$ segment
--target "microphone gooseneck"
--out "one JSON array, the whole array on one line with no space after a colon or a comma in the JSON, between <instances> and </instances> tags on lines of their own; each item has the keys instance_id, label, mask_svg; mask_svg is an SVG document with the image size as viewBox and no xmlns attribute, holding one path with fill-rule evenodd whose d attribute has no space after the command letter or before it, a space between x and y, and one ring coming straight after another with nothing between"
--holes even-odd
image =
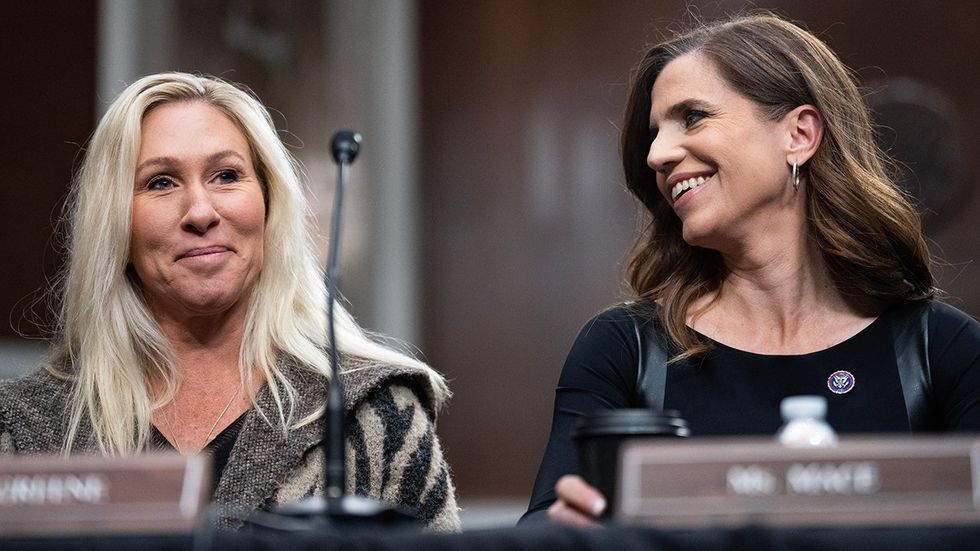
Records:
<instances>
[{"instance_id":1,"label":"microphone gooseneck","mask_svg":"<svg viewBox=\"0 0 980 551\"><path fill-rule=\"evenodd\" d=\"M326 397L323 439L324 461L323 473L325 490L323 496L314 496L276 507L273 514L254 513L249 520L253 525L280 530L312 529L321 526L350 529L373 529L380 525L403 525L416 519L414 513L401 506L393 506L364 496L346 495L345 414L344 383L336 340L334 311L339 294L339 250L344 189L350 166L360 150L361 134L351 130L341 130L334 134L331 143L331 152L338 167L338 171L331 222L331 230L326 271L327 326L330 369L330 378Z\"/></svg>"},{"instance_id":2,"label":"microphone gooseneck","mask_svg":"<svg viewBox=\"0 0 980 551\"><path fill-rule=\"evenodd\" d=\"M326 404L327 420L325 427L324 441L328 443L327 454L325 458L325 495L330 506L329 500L341 498L344 494L346 474L344 442L344 384L340 372L339 359L336 345L334 307L337 300L339 281L338 256L341 228L341 217L344 189L350 166L360 150L361 134L351 130L342 130L335 133L331 141L331 149L333 157L337 164L338 170L331 224L331 234L329 246L326 277L328 300L327 316L331 377Z\"/></svg>"}]
</instances>

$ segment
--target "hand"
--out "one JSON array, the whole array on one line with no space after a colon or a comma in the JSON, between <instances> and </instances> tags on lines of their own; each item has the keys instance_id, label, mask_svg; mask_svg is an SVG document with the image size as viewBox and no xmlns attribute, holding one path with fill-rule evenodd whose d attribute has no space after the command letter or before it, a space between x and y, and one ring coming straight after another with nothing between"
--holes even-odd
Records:
<instances>
[{"instance_id":1,"label":"hand","mask_svg":"<svg viewBox=\"0 0 980 551\"><path fill-rule=\"evenodd\" d=\"M607 504L603 495L577 475L565 475L558 480L555 487L557 499L548 509L548 516L550 520L580 527L599 527L598 519L605 510Z\"/></svg>"}]
</instances>

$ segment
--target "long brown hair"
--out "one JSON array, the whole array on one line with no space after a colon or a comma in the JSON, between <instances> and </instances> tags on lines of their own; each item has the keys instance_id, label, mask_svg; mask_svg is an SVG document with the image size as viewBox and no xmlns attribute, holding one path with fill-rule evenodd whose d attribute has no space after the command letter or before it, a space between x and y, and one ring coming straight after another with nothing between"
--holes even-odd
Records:
<instances>
[{"instance_id":1,"label":"long brown hair","mask_svg":"<svg viewBox=\"0 0 980 551\"><path fill-rule=\"evenodd\" d=\"M650 222L638 237L628 262L629 280L642 303L657 304L668 335L683 351L679 358L702 353L708 348L686 324L688 310L695 300L719 288L727 271L717 251L688 245L682 238L681 221L657 189L655 172L646 163L651 141L649 122L652 86L666 64L680 56L695 51L711 61L732 88L761 107L774 121L802 104L814 105L823 115L824 134L817 152L802 169L810 239L819 247L835 284L844 295L892 301L928 298L935 293L928 251L916 212L887 175L888 161L875 144L871 120L852 73L824 43L802 28L770 14L737 17L697 27L650 48L634 71L621 139L622 160L628 189L650 214Z\"/></svg>"}]
</instances>

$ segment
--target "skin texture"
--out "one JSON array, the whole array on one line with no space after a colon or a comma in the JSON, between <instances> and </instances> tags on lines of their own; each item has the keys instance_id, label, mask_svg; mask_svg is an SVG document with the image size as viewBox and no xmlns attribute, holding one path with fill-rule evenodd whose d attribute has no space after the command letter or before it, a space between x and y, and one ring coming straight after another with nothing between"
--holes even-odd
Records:
<instances>
[{"instance_id":1,"label":"skin texture","mask_svg":"<svg viewBox=\"0 0 980 551\"><path fill-rule=\"evenodd\" d=\"M250 406L249 393L242 389L238 363L250 294L261 271L266 210L263 193L246 138L232 120L217 109L199 100L160 105L144 116L140 149L134 181L130 260L140 282L148 307L175 350L182 381L173 399L154 412L154 424L183 454L195 453Z\"/></svg>"},{"instance_id":2,"label":"skin texture","mask_svg":"<svg viewBox=\"0 0 980 551\"><path fill-rule=\"evenodd\" d=\"M262 191L245 137L228 117L216 109L202 102L184 102L163 105L152 110L145 116L135 179L130 259L141 283L147 301L156 316L177 322L199 317L220 316L240 308L257 278L262 264L265 209Z\"/></svg>"},{"instance_id":3,"label":"skin texture","mask_svg":"<svg viewBox=\"0 0 980 551\"><path fill-rule=\"evenodd\" d=\"M553 521L585 528L596 528L600 526L597 519L605 511L607 504L605 499L601 493L587 483L579 475L565 475L559 479L556 485L556 492L558 499L548 508L548 516Z\"/></svg>"},{"instance_id":4,"label":"skin texture","mask_svg":"<svg viewBox=\"0 0 980 551\"><path fill-rule=\"evenodd\" d=\"M658 130L648 153L648 165L657 172L657 186L683 222L683 237L688 244L715 249L725 253L736 253L752 244L761 227L785 226L796 214L790 206L794 190L787 186L788 168L784 151L789 144L789 133L784 130L785 120L768 120L756 104L735 92L720 76L712 64L696 52L679 57L667 64L653 86L650 124ZM706 182L672 200L671 189L676 183L697 176L707 178Z\"/></svg>"}]
</instances>

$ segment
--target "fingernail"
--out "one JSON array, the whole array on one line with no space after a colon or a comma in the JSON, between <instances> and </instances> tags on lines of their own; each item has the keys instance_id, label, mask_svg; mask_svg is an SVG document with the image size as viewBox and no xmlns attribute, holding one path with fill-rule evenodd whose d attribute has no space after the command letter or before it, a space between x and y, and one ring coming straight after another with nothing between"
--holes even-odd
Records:
<instances>
[{"instance_id":1,"label":"fingernail","mask_svg":"<svg viewBox=\"0 0 980 551\"><path fill-rule=\"evenodd\" d=\"M601 514L605 511L607 503L605 499L600 498L594 502L593 507L593 515L597 517L601 516Z\"/></svg>"}]
</instances>

